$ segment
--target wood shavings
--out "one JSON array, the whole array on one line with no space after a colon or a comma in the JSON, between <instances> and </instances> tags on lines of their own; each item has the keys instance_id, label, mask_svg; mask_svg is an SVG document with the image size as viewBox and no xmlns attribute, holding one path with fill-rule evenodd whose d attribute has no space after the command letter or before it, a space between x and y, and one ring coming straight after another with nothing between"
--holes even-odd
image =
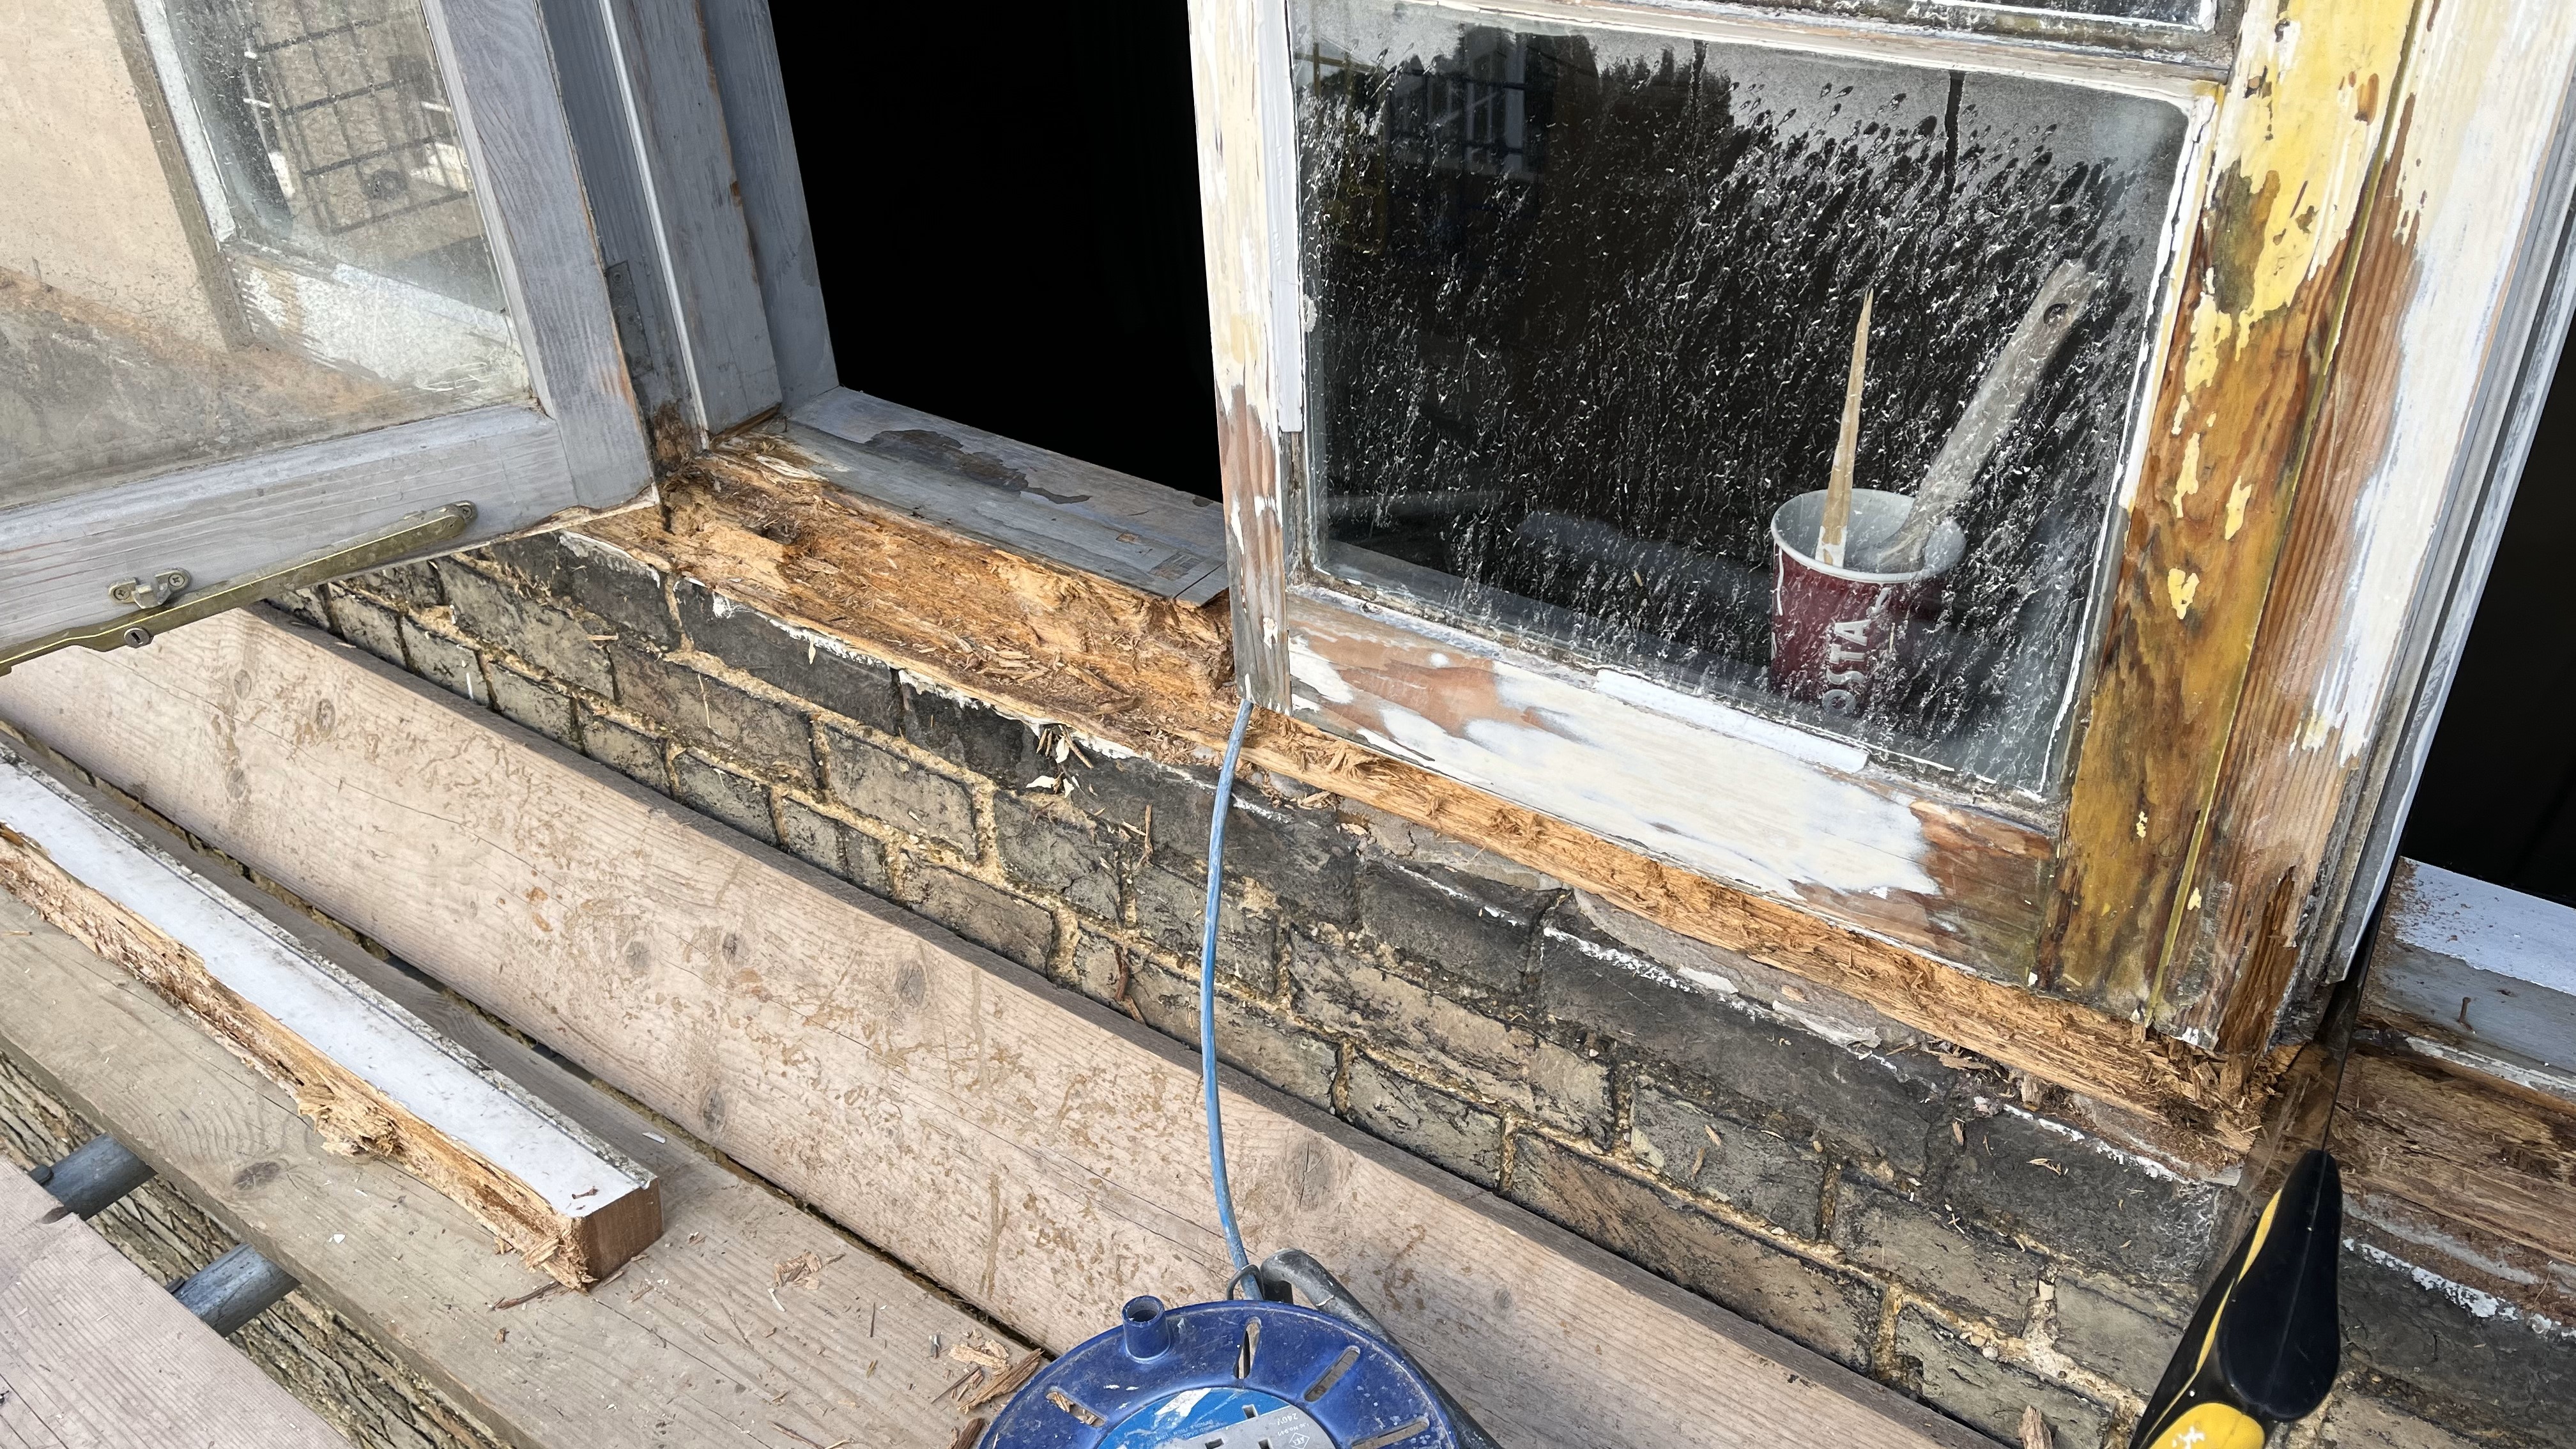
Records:
<instances>
[{"instance_id":1,"label":"wood shavings","mask_svg":"<svg viewBox=\"0 0 2576 1449\"><path fill-rule=\"evenodd\" d=\"M551 1281L527 1293L497 1301L492 1304L492 1311L508 1310L540 1298L564 1286L560 1281Z\"/></svg>"},{"instance_id":2,"label":"wood shavings","mask_svg":"<svg viewBox=\"0 0 2576 1449\"><path fill-rule=\"evenodd\" d=\"M2053 1437L2046 1420L2035 1405L2024 1408L2019 1427L2019 1438L2021 1449L2053 1449Z\"/></svg>"},{"instance_id":3,"label":"wood shavings","mask_svg":"<svg viewBox=\"0 0 2576 1449\"><path fill-rule=\"evenodd\" d=\"M1007 1371L960 1401L961 1409L972 1411L990 1404L1005 1402L1034 1377L1047 1358L1042 1352L1031 1350Z\"/></svg>"},{"instance_id":4,"label":"wood shavings","mask_svg":"<svg viewBox=\"0 0 2576 1449\"><path fill-rule=\"evenodd\" d=\"M1012 1360L1007 1350L980 1335L971 1333L948 1349L948 1357L961 1362L975 1364L990 1370L999 1370L1009 1365Z\"/></svg>"}]
</instances>

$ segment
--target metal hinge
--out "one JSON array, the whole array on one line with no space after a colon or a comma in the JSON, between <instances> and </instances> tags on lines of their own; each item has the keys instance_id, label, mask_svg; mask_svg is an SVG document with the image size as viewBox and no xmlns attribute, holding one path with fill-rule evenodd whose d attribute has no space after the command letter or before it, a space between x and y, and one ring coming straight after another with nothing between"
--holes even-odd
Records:
<instances>
[{"instance_id":1,"label":"metal hinge","mask_svg":"<svg viewBox=\"0 0 2576 1449\"><path fill-rule=\"evenodd\" d=\"M0 645L0 676L21 663L62 648L81 647L102 651L146 645L163 632L211 615L337 577L363 572L462 534L477 515L474 504L461 501L406 518L392 527L301 560L231 580L200 592L185 595L191 580L184 570L165 570L147 581L128 578L110 590L113 598L146 603L141 610L107 622L73 627L23 644Z\"/></svg>"}]
</instances>

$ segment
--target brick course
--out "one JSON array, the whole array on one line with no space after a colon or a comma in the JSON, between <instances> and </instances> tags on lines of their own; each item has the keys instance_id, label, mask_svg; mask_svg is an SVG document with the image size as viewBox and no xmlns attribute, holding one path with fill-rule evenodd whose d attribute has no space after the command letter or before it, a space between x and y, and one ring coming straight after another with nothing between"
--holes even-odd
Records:
<instances>
[{"instance_id":1,"label":"brick course","mask_svg":"<svg viewBox=\"0 0 2576 1449\"><path fill-rule=\"evenodd\" d=\"M1244 780L1229 825L1219 996L1220 1054L1237 1069L1511 1198L1687 1289L2008 1439L2024 1404L2038 1404L2069 1449L2123 1436L2177 1331L2218 1222L2219 1189L2017 1105L2009 1079L1885 1022L1846 1029L1793 1009L1779 973L1712 948L1602 929L1603 908L1511 863L1284 780ZM295 607L373 652L445 683L477 664L478 700L642 783L911 909L1187 1044L1196 1041L1196 954L1213 775L1086 746L940 688L584 538L519 539L424 568L332 586ZM2522 1329L2513 1356L2462 1389L2492 1421L2510 1395L2567 1391L2576 1350ZM2445 1363L2446 1322L2417 1313L2355 1336L2358 1350L2390 1365ZM2393 1312L2430 1296L2382 1273L2355 1296Z\"/></svg>"}]
</instances>

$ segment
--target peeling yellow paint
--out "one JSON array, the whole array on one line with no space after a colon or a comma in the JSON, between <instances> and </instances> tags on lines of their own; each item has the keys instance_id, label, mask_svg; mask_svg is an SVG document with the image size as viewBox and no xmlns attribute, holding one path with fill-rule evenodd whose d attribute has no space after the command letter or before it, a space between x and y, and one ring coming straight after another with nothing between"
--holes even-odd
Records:
<instances>
[{"instance_id":1,"label":"peeling yellow paint","mask_svg":"<svg viewBox=\"0 0 2576 1449\"><path fill-rule=\"evenodd\" d=\"M2373 120L2389 35L2403 32L2414 0L2341 0L2305 7L2303 21L2264 23L2259 11L2247 17L2238 74L2251 77L2237 103L2225 108L2216 148L2225 168L2213 191L2213 210L2202 222L2213 283L2202 289L2192 317L2185 367L2185 397L2196 395L2212 380L2246 326L2291 304L2306 281L2329 262L2352 223L2377 133ZM2273 243L2234 253L2224 232L2230 224ZM2296 164L2300 174L2243 170L2248 157ZM2282 244L2294 225L2302 235L2299 245ZM2242 211L2228 217L2230 190Z\"/></svg>"},{"instance_id":2,"label":"peeling yellow paint","mask_svg":"<svg viewBox=\"0 0 2576 1449\"><path fill-rule=\"evenodd\" d=\"M2231 488L2226 507L2223 534L2224 539L2232 541L2243 526L2246 504L2250 497L2253 485L2249 482L2239 482Z\"/></svg>"},{"instance_id":3,"label":"peeling yellow paint","mask_svg":"<svg viewBox=\"0 0 2576 1449\"><path fill-rule=\"evenodd\" d=\"M2189 895L2186 906L2187 911L2198 911L2201 907L2203 899L2202 893L2198 888L2194 888Z\"/></svg>"},{"instance_id":4,"label":"peeling yellow paint","mask_svg":"<svg viewBox=\"0 0 2576 1449\"><path fill-rule=\"evenodd\" d=\"M2202 434L2195 434L2186 441L2184 453L2177 471L2172 492L2171 505L2174 516L2179 519L2185 515L2185 500L2199 491L2201 474L2200 459Z\"/></svg>"},{"instance_id":5,"label":"peeling yellow paint","mask_svg":"<svg viewBox=\"0 0 2576 1449\"><path fill-rule=\"evenodd\" d=\"M2199 574L2176 567L2168 570L2167 581L2168 596L2178 620L2187 616L2196 595L2200 579Z\"/></svg>"}]
</instances>

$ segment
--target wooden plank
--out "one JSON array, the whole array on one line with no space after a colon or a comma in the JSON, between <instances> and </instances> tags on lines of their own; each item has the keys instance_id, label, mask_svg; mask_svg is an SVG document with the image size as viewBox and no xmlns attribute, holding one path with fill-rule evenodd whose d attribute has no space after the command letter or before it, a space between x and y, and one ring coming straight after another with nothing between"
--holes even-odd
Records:
<instances>
[{"instance_id":1,"label":"wooden plank","mask_svg":"<svg viewBox=\"0 0 2576 1449\"><path fill-rule=\"evenodd\" d=\"M2576 909L2409 860L2400 860L2391 884L2365 988L2363 1021L2402 1038L2408 1049L2576 1104Z\"/></svg>"},{"instance_id":2,"label":"wooden plank","mask_svg":"<svg viewBox=\"0 0 2576 1449\"><path fill-rule=\"evenodd\" d=\"M41 1449L123 1449L136 1445L186 1445L193 1449L346 1449L338 1435L24 1174L0 1166L0 1428Z\"/></svg>"},{"instance_id":3,"label":"wooden plank","mask_svg":"<svg viewBox=\"0 0 2576 1449\"><path fill-rule=\"evenodd\" d=\"M2423 6L2404 83L2391 104L2393 133L2362 234L2350 309L2222 776L2215 788L2209 837L2185 893L2158 1024L2231 1053L2259 1047L2274 1029L2275 1009L2291 982L2335 973L2352 948L2373 894L2395 821L2373 828L2373 813L2401 815L2421 753L2399 754L2395 713L2425 675L2442 584L2472 556L2454 596L2462 635L2551 375L2572 278L2553 277L2576 169L2569 158L2568 94L2576 73L2576 9L2554 0L2501 0L2500 4ZM2480 494L2492 512L2484 551L2472 546Z\"/></svg>"},{"instance_id":4,"label":"wooden plank","mask_svg":"<svg viewBox=\"0 0 2576 1449\"><path fill-rule=\"evenodd\" d=\"M1122 1298L1147 1290L1182 1301L1215 1293L1229 1271L1210 1211L1192 1057L1127 1019L713 824L327 639L247 616L225 616L141 653L45 661L0 686L10 716L110 779L466 993L1045 1345L1062 1347L1098 1331ZM1319 1249L1430 1366L1510 1442L1721 1446L1823 1438L1858 1447L1979 1442L1922 1407L1681 1292L1483 1192L1229 1074L1229 1127L1238 1197L1252 1242ZM262 782L235 795L221 785L228 768ZM332 731L307 728L327 701Z\"/></svg>"},{"instance_id":5,"label":"wooden plank","mask_svg":"<svg viewBox=\"0 0 2576 1449\"><path fill-rule=\"evenodd\" d=\"M1229 623L1222 608L1185 609L1078 570L1026 558L872 506L839 489L767 473L718 453L664 483L665 508L586 525L585 534L1033 721L1063 721L1092 738L1174 763L1206 763L1223 744L1234 706ZM2203 1133L2231 1153L2252 1139L2270 1061L2231 1084L2212 1061L2089 1007L1954 970L1875 935L1823 921L1802 909L1664 862L1533 809L1277 716L1261 715L1247 740L1245 760L1530 865L1688 936L1851 995L1914 1027L2071 1090Z\"/></svg>"},{"instance_id":6,"label":"wooden plank","mask_svg":"<svg viewBox=\"0 0 2576 1449\"><path fill-rule=\"evenodd\" d=\"M0 883L49 920L188 1011L237 1054L296 1095L300 1108L341 1151L382 1155L467 1208L497 1236L570 1288L587 1289L650 1244L663 1228L658 1187L649 1171L554 1112L372 988L274 929L189 862L146 841L100 802L81 797L0 748Z\"/></svg>"},{"instance_id":7,"label":"wooden plank","mask_svg":"<svg viewBox=\"0 0 2576 1449\"><path fill-rule=\"evenodd\" d=\"M2232 86L2215 123L2212 180L2182 280L2179 330L2146 413L2147 457L2127 505L2127 533L2073 774L2050 922L2038 954L2042 984L2126 1016L2148 1005L2177 920L2178 894L2202 837L2298 480L2303 447L2336 342L2351 261L2416 0L2289 0L2247 14Z\"/></svg>"},{"instance_id":8,"label":"wooden plank","mask_svg":"<svg viewBox=\"0 0 2576 1449\"><path fill-rule=\"evenodd\" d=\"M2576 1106L2525 1094L2463 1075L2422 1057L2361 1049L2348 1062L2332 1145L2358 1191L2392 1194L2437 1217L2467 1223L2540 1250L2561 1263L2576 1262Z\"/></svg>"},{"instance_id":9,"label":"wooden plank","mask_svg":"<svg viewBox=\"0 0 2576 1449\"><path fill-rule=\"evenodd\" d=\"M1019 552L1110 578L1153 595L1202 605L1227 588L1220 511L1211 501L839 387L797 410L789 435L831 481L890 507Z\"/></svg>"},{"instance_id":10,"label":"wooden plank","mask_svg":"<svg viewBox=\"0 0 2576 1449\"><path fill-rule=\"evenodd\" d=\"M146 988L10 900L0 897L0 1045L82 1115L110 1128L172 1184L511 1443L526 1449L579 1449L648 1444L739 1444L788 1449L847 1440L879 1449L946 1449L961 1417L938 1397L967 1368L943 1351L979 1336L1013 1355L1024 1348L793 1203L691 1147L444 997L266 899L269 916L657 1172L670 1232L597 1293L529 1296L551 1282L503 1253L468 1213L380 1159L339 1156L297 1115L294 1102Z\"/></svg>"}]
</instances>

